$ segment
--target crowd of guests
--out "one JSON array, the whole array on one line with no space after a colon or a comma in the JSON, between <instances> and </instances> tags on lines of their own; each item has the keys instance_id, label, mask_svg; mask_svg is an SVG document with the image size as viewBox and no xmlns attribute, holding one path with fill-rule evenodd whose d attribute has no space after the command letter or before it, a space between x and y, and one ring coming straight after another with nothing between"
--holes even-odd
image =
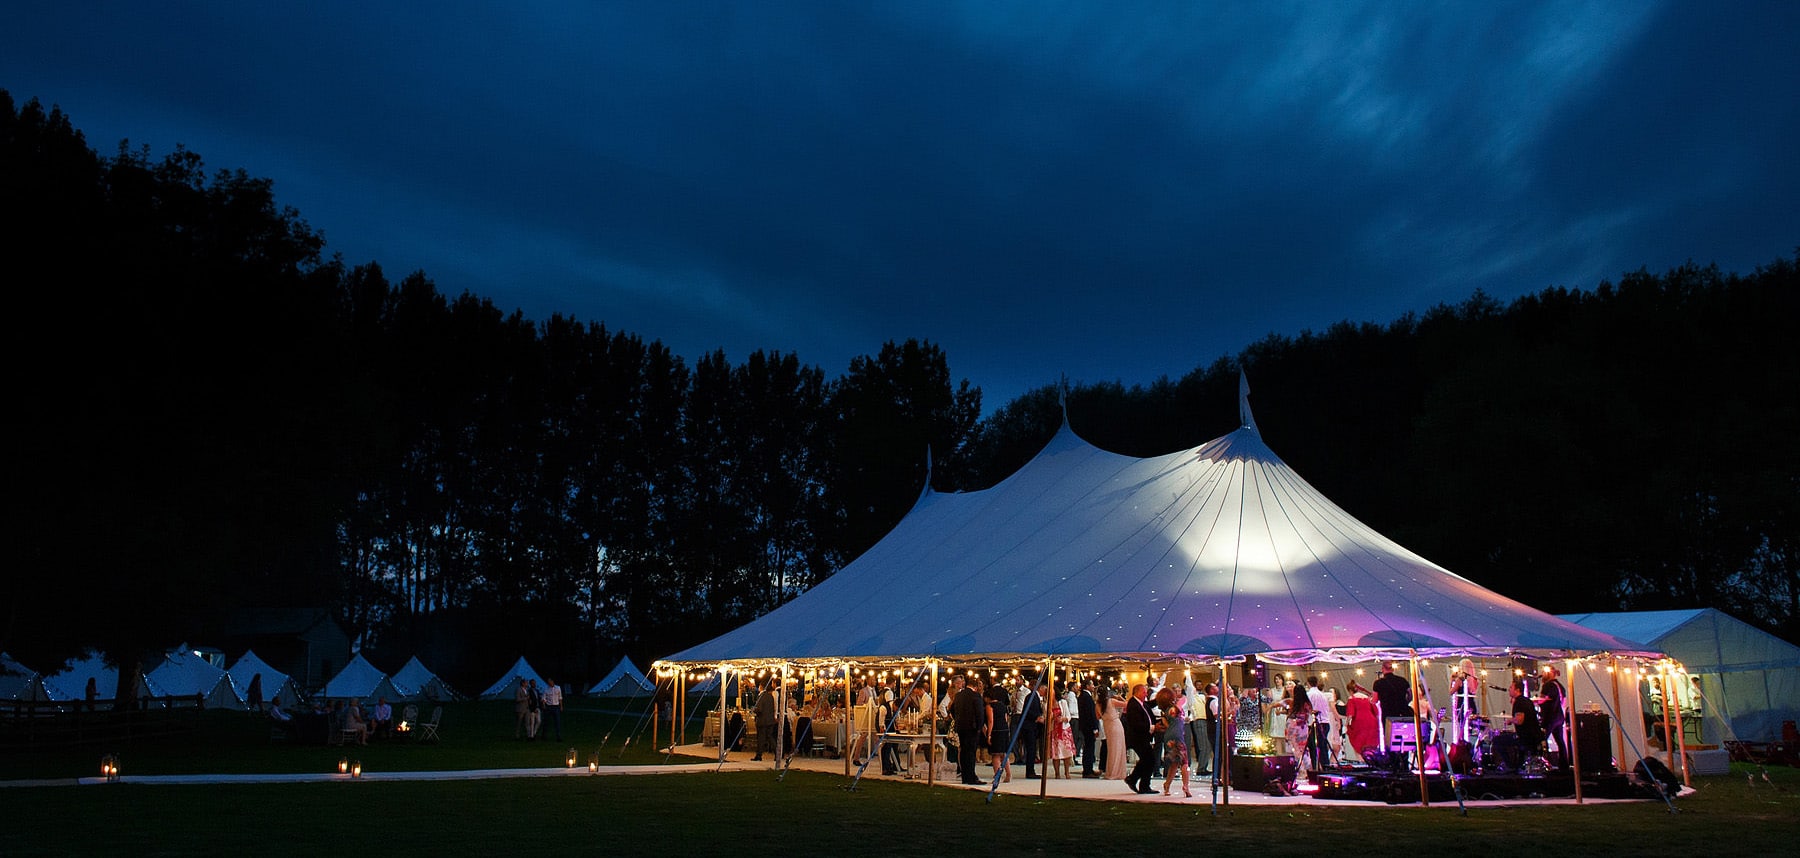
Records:
<instances>
[{"instance_id":1,"label":"crowd of guests","mask_svg":"<svg viewBox=\"0 0 1800 858\"><path fill-rule=\"evenodd\" d=\"M515 739L530 741L545 737L553 731L558 742L563 741L562 723L563 691L553 678L546 677L544 688L540 689L535 678L521 678L515 690Z\"/></svg>"},{"instance_id":2,"label":"crowd of guests","mask_svg":"<svg viewBox=\"0 0 1800 858\"><path fill-rule=\"evenodd\" d=\"M1316 770L1378 761L1396 720L1412 723L1416 705L1421 721L1434 726L1437 714L1427 695L1416 699L1410 683L1385 662L1369 687L1352 678L1339 691L1317 677L1277 679L1270 687L1233 690L1221 696L1219 684L1163 674L1135 686L1096 683L1091 677L1052 685L1023 676L953 675L934 707L921 684L903 685L900 679L868 680L849 692L854 705L873 707L883 731L891 721L902 725L900 732L925 732L924 719L937 718L936 731L947 738L959 778L968 784L1011 781L1018 766L1026 779L1079 777L1123 781L1133 792L1153 794L1157 777L1166 796L1179 784L1184 795L1191 795L1192 778L1212 778L1223 740L1238 748L1293 756L1301 779ZM1553 669L1548 667L1537 697L1524 695L1525 683L1514 681L1509 732L1517 737L1519 751L1504 761L1516 768L1518 756L1561 734L1564 693ZM1451 675L1451 740L1472 741L1480 679L1466 658ZM759 744L757 759L773 751L775 710L771 685L755 691ZM796 699L794 709L814 721L836 717L829 694L816 692L810 705ZM881 748L883 773L898 771L898 749L889 743ZM1425 745L1432 743L1432 726L1425 726Z\"/></svg>"},{"instance_id":3,"label":"crowd of guests","mask_svg":"<svg viewBox=\"0 0 1800 858\"><path fill-rule=\"evenodd\" d=\"M298 741L324 743L340 737L346 743L367 745L371 738L381 740L394 736L393 709L386 697L380 697L375 705L366 711L359 700L338 700L315 699L311 705L291 712L276 698L267 703L267 716L273 725Z\"/></svg>"}]
</instances>

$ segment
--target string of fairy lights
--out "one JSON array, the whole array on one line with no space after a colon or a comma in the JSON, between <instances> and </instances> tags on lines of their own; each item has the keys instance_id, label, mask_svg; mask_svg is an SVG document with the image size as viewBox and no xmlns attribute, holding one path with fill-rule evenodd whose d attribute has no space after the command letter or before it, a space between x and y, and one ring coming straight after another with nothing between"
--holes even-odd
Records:
<instances>
[{"instance_id":1,"label":"string of fairy lights","mask_svg":"<svg viewBox=\"0 0 1800 858\"><path fill-rule=\"evenodd\" d=\"M1059 677L1119 686L1149 681L1153 676L1178 674L1191 682L1195 669L1227 671L1231 666L1245 667L1247 661L1145 660L1125 668L1116 663L1096 665L1069 660L1030 661L1016 659L993 663L922 660L861 664L851 661L805 664L768 660L708 665L655 662L652 672L660 682L699 684L728 674L760 684L785 677L786 686L813 689L815 694L845 693L846 683L926 682L935 668L938 681L946 685L958 675L979 677L984 681L1016 682L1022 679L1037 680L1048 667ZM1603 655L1544 659L1548 663L1563 662L1566 674L1573 677L1575 669L1612 675L1635 688L1649 682L1653 697L1694 681L1685 666L1675 660L1619 659ZM117 753L107 753L100 760L100 782L121 782L121 759ZM1509 652L1507 673L1521 680L1534 672L1521 662L1537 663L1537 659ZM337 774L352 779L363 777L363 763L345 756L336 761ZM1358 678L1366 674L1365 662L1356 663L1321 660L1303 666L1331 665L1350 668ZM1295 680L1294 665L1273 665L1281 670L1267 671L1264 676ZM569 747L562 762L571 770L580 763L578 749ZM598 751L585 759L589 773L600 772ZM1486 681L1496 672L1490 667L1480 667L1477 674ZM1411 660L1384 660L1397 672ZM1418 658L1419 669L1430 668L1431 658ZM1251 748L1260 743L1260 737L1252 738Z\"/></svg>"}]
</instances>

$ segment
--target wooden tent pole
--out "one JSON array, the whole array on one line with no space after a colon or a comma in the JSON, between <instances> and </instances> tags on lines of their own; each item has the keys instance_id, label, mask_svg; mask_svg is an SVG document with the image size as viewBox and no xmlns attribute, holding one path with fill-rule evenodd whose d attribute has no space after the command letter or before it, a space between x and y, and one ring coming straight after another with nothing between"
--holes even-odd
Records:
<instances>
[{"instance_id":1,"label":"wooden tent pole","mask_svg":"<svg viewBox=\"0 0 1800 858\"><path fill-rule=\"evenodd\" d=\"M1418 658L1415 650L1409 650L1409 670L1412 683L1414 700L1412 700L1414 732L1414 753L1418 771L1418 780L1421 793L1421 806L1429 806L1429 792L1425 767L1425 748L1422 731L1422 721L1419 711L1419 681Z\"/></svg>"},{"instance_id":2,"label":"wooden tent pole","mask_svg":"<svg viewBox=\"0 0 1800 858\"><path fill-rule=\"evenodd\" d=\"M1050 736L1052 728L1051 715L1049 708L1050 701L1039 695L1039 709L1045 724L1041 739L1040 768L1040 798L1046 798L1050 767ZM1047 658L1045 676L1045 680L1042 684L1046 686L1054 699L1055 692L1055 676L1054 661Z\"/></svg>"},{"instance_id":3,"label":"wooden tent pole","mask_svg":"<svg viewBox=\"0 0 1800 858\"><path fill-rule=\"evenodd\" d=\"M1565 674L1569 680L1564 695L1564 704L1566 708L1564 721L1569 746L1567 752L1574 782L1575 799L1578 805L1584 802L1578 746L1579 725L1576 721L1577 711L1573 697L1573 690L1576 686L1575 671L1576 659L1565 659Z\"/></svg>"},{"instance_id":4,"label":"wooden tent pole","mask_svg":"<svg viewBox=\"0 0 1800 858\"><path fill-rule=\"evenodd\" d=\"M1670 681L1671 672L1666 663L1659 666L1659 683L1663 704L1663 711L1664 741L1668 767L1672 772L1677 765L1675 759L1675 733L1670 721L1671 706Z\"/></svg>"},{"instance_id":5,"label":"wooden tent pole","mask_svg":"<svg viewBox=\"0 0 1800 858\"><path fill-rule=\"evenodd\" d=\"M776 703L777 715L775 745L775 767L777 771L782 770L785 753L786 726L789 710L787 688L789 669L789 662L783 661L779 672Z\"/></svg>"},{"instance_id":6,"label":"wooden tent pole","mask_svg":"<svg viewBox=\"0 0 1800 858\"><path fill-rule=\"evenodd\" d=\"M1231 754L1235 744L1235 729L1231 723L1236 720L1226 702L1230 687L1228 680L1228 663L1222 660L1219 663L1220 674L1219 689L1219 720L1214 722L1216 727L1221 731L1217 738L1219 751L1214 760L1214 778L1223 786L1223 803L1229 808L1231 791L1230 793ZM1202 707L1208 705L1202 693Z\"/></svg>"},{"instance_id":7,"label":"wooden tent pole","mask_svg":"<svg viewBox=\"0 0 1800 858\"><path fill-rule=\"evenodd\" d=\"M1615 759L1621 765L1625 759L1625 747L1623 727L1620 689L1618 673L1618 660L1616 656L1609 656L1609 672L1611 676L1613 742L1616 750Z\"/></svg>"},{"instance_id":8,"label":"wooden tent pole","mask_svg":"<svg viewBox=\"0 0 1800 858\"><path fill-rule=\"evenodd\" d=\"M938 695L938 663L934 660L929 662L930 676L930 686L929 705L924 714L929 724L929 740L927 756L927 787L935 785L936 756L938 748L937 741L936 718Z\"/></svg>"},{"instance_id":9,"label":"wooden tent pole","mask_svg":"<svg viewBox=\"0 0 1800 858\"><path fill-rule=\"evenodd\" d=\"M717 707L719 722L718 740L720 749L720 760L722 764L727 758L728 746L726 740L727 724L725 700L725 691L728 685L728 670L724 665L720 665L715 672L719 696Z\"/></svg>"},{"instance_id":10,"label":"wooden tent pole","mask_svg":"<svg viewBox=\"0 0 1800 858\"><path fill-rule=\"evenodd\" d=\"M851 693L850 678L854 662L845 661L842 667L843 699L845 703L843 721L845 741L845 747L840 749L844 763L844 773L847 778L851 775L851 760L858 741L855 704Z\"/></svg>"},{"instance_id":11,"label":"wooden tent pole","mask_svg":"<svg viewBox=\"0 0 1800 858\"><path fill-rule=\"evenodd\" d=\"M1692 787L1685 751L1685 738L1684 725L1680 709L1680 699L1679 694L1671 694L1675 707L1674 721L1676 732L1676 746L1678 750L1684 786ZM1673 677L1677 674L1673 671L1669 674ZM1664 707L1666 713L1669 707ZM1672 686L1673 682L1668 684Z\"/></svg>"}]
</instances>

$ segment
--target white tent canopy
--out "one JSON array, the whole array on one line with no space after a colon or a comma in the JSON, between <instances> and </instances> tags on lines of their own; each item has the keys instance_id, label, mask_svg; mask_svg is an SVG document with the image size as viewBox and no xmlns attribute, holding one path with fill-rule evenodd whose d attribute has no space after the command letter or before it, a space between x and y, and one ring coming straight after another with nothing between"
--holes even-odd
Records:
<instances>
[{"instance_id":1,"label":"white tent canopy","mask_svg":"<svg viewBox=\"0 0 1800 858\"><path fill-rule=\"evenodd\" d=\"M1275 663L1423 656L1593 653L1654 654L1637 644L1567 622L1485 589L1415 554L1356 520L1308 484L1263 444L1244 398L1241 429L1195 448L1147 459L1103 452L1075 435L1066 424L1036 457L992 489L956 494L925 493L892 532L845 568L793 601L727 634L669 657L671 662L705 665L731 661L1079 656L1091 659L1234 659L1253 654Z\"/></svg>"},{"instance_id":2,"label":"white tent canopy","mask_svg":"<svg viewBox=\"0 0 1800 858\"><path fill-rule=\"evenodd\" d=\"M1800 719L1800 648L1720 611L1709 609L1574 614L1561 616L1583 626L1639 641L1665 652L1700 681L1703 735L1685 737L1689 743L1720 743L1733 740L1768 742L1781 740L1781 722ZM1682 709L1690 708L1690 695L1676 683L1670 693L1683 698ZM1660 711L1660 701L1652 699L1650 709Z\"/></svg>"},{"instance_id":3,"label":"white tent canopy","mask_svg":"<svg viewBox=\"0 0 1800 858\"><path fill-rule=\"evenodd\" d=\"M399 670L391 678L396 687L401 691L404 698L409 700L439 702L458 700L460 696L453 690L437 675L426 667L415 655Z\"/></svg>"},{"instance_id":4,"label":"white tent canopy","mask_svg":"<svg viewBox=\"0 0 1800 858\"><path fill-rule=\"evenodd\" d=\"M35 671L14 660L8 653L0 652L0 702L23 702L46 701L53 699L39 674Z\"/></svg>"},{"instance_id":5,"label":"white tent canopy","mask_svg":"<svg viewBox=\"0 0 1800 858\"><path fill-rule=\"evenodd\" d=\"M252 684L260 678L261 699L266 703L277 702L284 707L293 708L300 700L298 690L288 675L277 670L262 660L251 650L247 650L244 655L238 658L227 672L248 703Z\"/></svg>"},{"instance_id":6,"label":"white tent canopy","mask_svg":"<svg viewBox=\"0 0 1800 858\"><path fill-rule=\"evenodd\" d=\"M519 684L524 680L535 680L539 689L544 689L548 684L531 666L522 655L495 684L491 686L481 695L481 699L514 699Z\"/></svg>"},{"instance_id":7,"label":"white tent canopy","mask_svg":"<svg viewBox=\"0 0 1800 858\"><path fill-rule=\"evenodd\" d=\"M589 689L587 693L591 695L619 697L633 697L648 694L654 691L654 686L628 657L623 657L617 665L601 680Z\"/></svg>"},{"instance_id":8,"label":"white tent canopy","mask_svg":"<svg viewBox=\"0 0 1800 858\"><path fill-rule=\"evenodd\" d=\"M185 645L168 652L162 662L145 674L145 680L152 697L194 698L206 709L245 709L245 704L240 691L236 688L227 672L215 666Z\"/></svg>"},{"instance_id":9,"label":"white tent canopy","mask_svg":"<svg viewBox=\"0 0 1800 858\"><path fill-rule=\"evenodd\" d=\"M390 678L372 665L361 653L356 653L345 667L327 683L322 693L327 698L355 699L367 703L373 703L384 697L391 701L398 700L403 697Z\"/></svg>"}]
</instances>

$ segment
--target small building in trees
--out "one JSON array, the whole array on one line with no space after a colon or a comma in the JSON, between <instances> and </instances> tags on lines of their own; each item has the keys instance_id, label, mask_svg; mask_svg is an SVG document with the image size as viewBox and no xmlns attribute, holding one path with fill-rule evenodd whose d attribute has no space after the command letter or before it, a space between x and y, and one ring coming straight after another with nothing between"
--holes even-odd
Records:
<instances>
[{"instance_id":1,"label":"small building in trees","mask_svg":"<svg viewBox=\"0 0 1800 858\"><path fill-rule=\"evenodd\" d=\"M240 656L251 649L266 663L289 676L294 683L310 692L321 688L351 661L351 639L329 610L322 608L289 608L285 609L250 609L238 612L224 622L221 640L227 650Z\"/></svg>"}]
</instances>

